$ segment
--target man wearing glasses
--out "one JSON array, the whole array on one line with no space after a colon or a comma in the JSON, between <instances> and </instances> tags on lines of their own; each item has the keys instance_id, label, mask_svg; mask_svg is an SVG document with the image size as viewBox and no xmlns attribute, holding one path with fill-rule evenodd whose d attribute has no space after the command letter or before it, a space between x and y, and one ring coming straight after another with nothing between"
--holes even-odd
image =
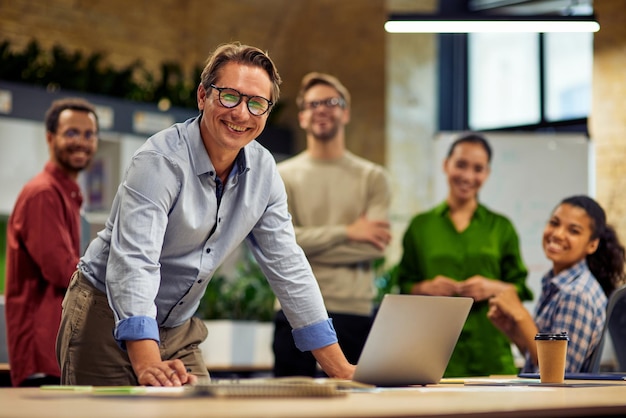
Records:
<instances>
[{"instance_id":1,"label":"man wearing glasses","mask_svg":"<svg viewBox=\"0 0 626 418\"><path fill-rule=\"evenodd\" d=\"M83 199L77 180L78 174L88 166L97 148L98 122L94 106L86 101L78 98L68 98L54 101L45 116L46 139L49 152L49 160L42 171L26 184L19 194L8 222L7 241L6 323L11 378L13 386L36 386L59 383L60 370L55 355L55 342L61 316L61 303L80 256L80 209Z\"/></svg>"},{"instance_id":2,"label":"man wearing glasses","mask_svg":"<svg viewBox=\"0 0 626 418\"><path fill-rule=\"evenodd\" d=\"M197 90L199 116L155 134L136 152L115 197L109 220L82 257L65 299L57 349L63 384L176 386L195 382L208 373L198 346L208 332L202 322L193 316L212 276L223 261L245 240L265 274L294 329L293 338L300 349L311 352L330 376L350 379L355 371L340 349L320 292L305 256L296 242L287 206L286 194L272 155L254 140L262 132L273 104L278 100L280 77L273 63L266 53L254 47L233 43L220 46L209 58Z\"/></svg>"},{"instance_id":3,"label":"man wearing glasses","mask_svg":"<svg viewBox=\"0 0 626 418\"><path fill-rule=\"evenodd\" d=\"M349 362L356 364L358 360L371 326L374 292L374 273L371 262L382 257L391 237L388 220L390 200L390 188L387 174L382 167L346 151L345 138L345 125L350 121L350 93L335 76L314 72L304 76L296 102L299 108L299 124L306 133L307 149L298 155L279 164L279 171L285 183L289 204L298 244L303 248L318 282L327 308L338 336L339 343ZM298 350L291 337L292 330L283 308L276 313L273 350L275 355L274 374L278 376L304 375L317 376L316 359L309 353Z\"/></svg>"}]
</instances>

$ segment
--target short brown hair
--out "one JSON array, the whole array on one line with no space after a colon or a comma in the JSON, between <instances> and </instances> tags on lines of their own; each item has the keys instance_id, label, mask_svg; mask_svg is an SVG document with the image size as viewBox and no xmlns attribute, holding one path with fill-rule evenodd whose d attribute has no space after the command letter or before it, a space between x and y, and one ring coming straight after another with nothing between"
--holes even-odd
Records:
<instances>
[{"instance_id":1,"label":"short brown hair","mask_svg":"<svg viewBox=\"0 0 626 418\"><path fill-rule=\"evenodd\" d=\"M335 89L344 100L346 104L346 107L350 107L351 98L348 90L339 80L339 79L329 74L317 72L312 72L307 74L303 77L298 95L296 99L296 103L299 109L302 109L304 104L304 96L309 89L318 84L325 84Z\"/></svg>"},{"instance_id":2,"label":"short brown hair","mask_svg":"<svg viewBox=\"0 0 626 418\"><path fill-rule=\"evenodd\" d=\"M55 133L57 132L60 113L63 111L68 109L77 111L81 111L93 114L96 121L96 129L99 130L99 124L97 115L95 110L95 106L86 100L78 97L70 97L53 101L45 116L45 124L47 132Z\"/></svg>"},{"instance_id":3,"label":"short brown hair","mask_svg":"<svg viewBox=\"0 0 626 418\"><path fill-rule=\"evenodd\" d=\"M275 65L267 53L258 48L246 45L243 45L238 42L234 42L221 45L210 55L202 72L201 77L201 83L206 91L210 90L210 85L215 83L217 79L219 70L227 63L232 62L259 67L266 71L272 84L272 88L270 100L275 104L279 100L280 90L279 86L282 81Z\"/></svg>"}]
</instances>

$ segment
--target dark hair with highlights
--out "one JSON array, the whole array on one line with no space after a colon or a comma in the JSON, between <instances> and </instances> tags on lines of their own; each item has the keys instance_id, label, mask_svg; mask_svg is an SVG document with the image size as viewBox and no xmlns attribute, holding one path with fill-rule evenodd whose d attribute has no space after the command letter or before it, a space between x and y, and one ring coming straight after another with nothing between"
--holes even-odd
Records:
<instances>
[{"instance_id":1,"label":"dark hair with highlights","mask_svg":"<svg viewBox=\"0 0 626 418\"><path fill-rule=\"evenodd\" d=\"M282 81L276 67L267 53L258 48L246 45L243 45L237 42L220 45L209 57L201 75L201 84L207 92L211 89L210 85L215 83L222 67L231 62L252 66L259 67L265 70L272 84L271 97L268 99L275 104L279 100L280 90L279 86Z\"/></svg>"},{"instance_id":2,"label":"dark hair with highlights","mask_svg":"<svg viewBox=\"0 0 626 418\"><path fill-rule=\"evenodd\" d=\"M566 204L580 208L584 210L590 218L592 231L591 239L599 239L599 244L597 250L592 254L587 255L586 259L590 270L598 281L607 296L617 287L621 284L624 279L624 273L625 251L624 247L620 242L616 232L613 227L606 223L606 216L605 212L599 204L593 199L585 195L577 195L563 199L559 205Z\"/></svg>"}]
</instances>

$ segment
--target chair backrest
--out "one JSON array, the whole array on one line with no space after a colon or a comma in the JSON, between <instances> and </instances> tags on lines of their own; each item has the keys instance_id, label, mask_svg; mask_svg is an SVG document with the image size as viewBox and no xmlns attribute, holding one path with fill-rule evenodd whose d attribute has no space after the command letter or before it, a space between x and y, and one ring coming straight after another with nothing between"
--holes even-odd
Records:
<instances>
[{"instance_id":1,"label":"chair backrest","mask_svg":"<svg viewBox=\"0 0 626 418\"><path fill-rule=\"evenodd\" d=\"M4 295L0 295L0 363L8 363L8 352L6 336L5 309L4 302Z\"/></svg>"},{"instance_id":2,"label":"chair backrest","mask_svg":"<svg viewBox=\"0 0 626 418\"><path fill-rule=\"evenodd\" d=\"M581 370L581 372L598 373L600 370L602 356L604 349L605 341L607 337L607 327L606 322L603 329L601 337L600 342L594 351L591 357L588 370Z\"/></svg>"},{"instance_id":3,"label":"chair backrest","mask_svg":"<svg viewBox=\"0 0 626 418\"><path fill-rule=\"evenodd\" d=\"M607 306L607 326L614 348L618 371L626 372L626 284L616 290L612 293Z\"/></svg>"},{"instance_id":4,"label":"chair backrest","mask_svg":"<svg viewBox=\"0 0 626 418\"><path fill-rule=\"evenodd\" d=\"M611 294L607 303L606 319L600 343L593 353L590 361L588 370L582 370L582 372L598 373L600 370L602 356L604 349L605 342L610 334L614 346L617 363L618 371L626 371L626 285L614 290Z\"/></svg>"}]
</instances>

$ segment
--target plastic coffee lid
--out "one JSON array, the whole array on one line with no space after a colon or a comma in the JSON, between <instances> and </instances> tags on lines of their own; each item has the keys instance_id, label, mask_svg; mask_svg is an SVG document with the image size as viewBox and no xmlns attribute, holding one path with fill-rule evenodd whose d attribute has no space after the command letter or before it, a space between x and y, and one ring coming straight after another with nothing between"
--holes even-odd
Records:
<instances>
[{"instance_id":1,"label":"plastic coffee lid","mask_svg":"<svg viewBox=\"0 0 626 418\"><path fill-rule=\"evenodd\" d=\"M562 332L560 333L537 333L535 337L535 340L565 340L569 341L569 336L568 338L567 332Z\"/></svg>"}]
</instances>

